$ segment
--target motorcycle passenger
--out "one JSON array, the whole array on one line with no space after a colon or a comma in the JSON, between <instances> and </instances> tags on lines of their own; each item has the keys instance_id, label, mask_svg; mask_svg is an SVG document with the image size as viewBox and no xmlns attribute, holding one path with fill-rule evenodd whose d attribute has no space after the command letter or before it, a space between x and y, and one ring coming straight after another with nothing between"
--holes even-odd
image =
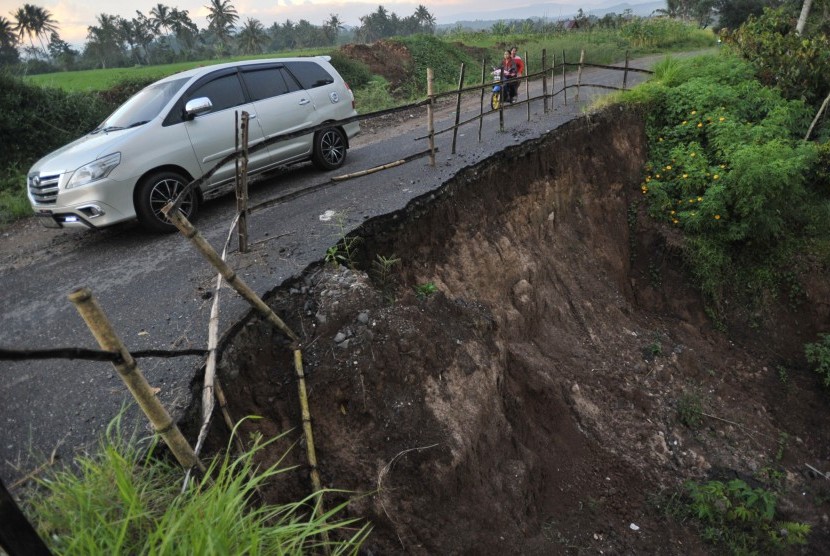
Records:
<instances>
[{"instance_id":1,"label":"motorcycle passenger","mask_svg":"<svg viewBox=\"0 0 830 556\"><path fill-rule=\"evenodd\" d=\"M516 78L517 74L517 66L510 52L511 51L504 51L503 59L500 67L501 71L501 77L502 81ZM503 99L510 103L514 102L515 94L514 83L506 84L502 89L503 91Z\"/></svg>"},{"instance_id":2,"label":"motorcycle passenger","mask_svg":"<svg viewBox=\"0 0 830 556\"><path fill-rule=\"evenodd\" d=\"M516 65L517 69L517 77L521 78L524 75L525 67L524 61L522 59L518 54L518 49L514 45L510 51L511 55ZM512 96L514 99L517 95L519 82L511 83L512 92Z\"/></svg>"}]
</instances>

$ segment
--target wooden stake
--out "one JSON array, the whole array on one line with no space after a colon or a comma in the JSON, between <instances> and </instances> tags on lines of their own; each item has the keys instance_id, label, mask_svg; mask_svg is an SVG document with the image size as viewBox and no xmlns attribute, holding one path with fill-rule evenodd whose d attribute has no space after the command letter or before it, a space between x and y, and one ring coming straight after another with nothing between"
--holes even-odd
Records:
<instances>
[{"instance_id":1,"label":"wooden stake","mask_svg":"<svg viewBox=\"0 0 830 556\"><path fill-rule=\"evenodd\" d=\"M241 149L240 158L237 159L237 170L236 193L238 220L237 226L239 246L239 250L242 254L248 252L248 238L247 215L248 209L247 205L248 197L248 154L249 132L249 113L244 110L241 114L240 128L241 132ZM237 143L237 151L240 152L240 145Z\"/></svg>"},{"instance_id":2,"label":"wooden stake","mask_svg":"<svg viewBox=\"0 0 830 556\"><path fill-rule=\"evenodd\" d=\"M320 478L313 435L305 378L302 360L302 352L297 348L294 352L294 364L298 382L298 392L301 410L302 422L306 446L308 463L310 467L310 476L314 493L318 494L317 500L315 506L315 513L320 516L324 513L322 497L322 486ZM328 547L328 534L325 530L323 535ZM328 548L325 553L329 553Z\"/></svg>"},{"instance_id":3,"label":"wooden stake","mask_svg":"<svg viewBox=\"0 0 830 556\"><path fill-rule=\"evenodd\" d=\"M151 423L154 429L162 438L183 468L188 469L197 468L201 473L206 470L170 415L158 399L125 346L117 335L97 302L88 288L80 288L69 294L69 300L73 303L91 331L102 349L121 354L121 361L113 365Z\"/></svg>"},{"instance_id":4,"label":"wooden stake","mask_svg":"<svg viewBox=\"0 0 830 556\"><path fill-rule=\"evenodd\" d=\"M461 98L461 91L463 88L465 72L465 64L462 62L461 64L458 87L457 99L455 117L455 121L453 129L453 134L451 154L456 154L456 143L460 118Z\"/></svg>"},{"instance_id":5,"label":"wooden stake","mask_svg":"<svg viewBox=\"0 0 830 556\"><path fill-rule=\"evenodd\" d=\"M484 111L485 88L486 68L486 58L482 58L482 63L481 91L480 104L480 111L479 122L478 137L478 141L481 142L482 138L483 117Z\"/></svg>"},{"instance_id":6,"label":"wooden stake","mask_svg":"<svg viewBox=\"0 0 830 556\"><path fill-rule=\"evenodd\" d=\"M524 75L526 90L527 114L527 122L530 122L531 116L530 89L529 91L529 78L526 76L530 73L529 68L528 52L525 50L525 56L524 60L525 64L525 77Z\"/></svg>"},{"instance_id":7,"label":"wooden stake","mask_svg":"<svg viewBox=\"0 0 830 556\"><path fill-rule=\"evenodd\" d=\"M293 341L298 342L299 338L274 312L234 271L219 255L207 241L189 221L179 211L173 210L173 203L169 203L161 210L165 215L208 261L241 296L263 317Z\"/></svg>"},{"instance_id":8,"label":"wooden stake","mask_svg":"<svg viewBox=\"0 0 830 556\"><path fill-rule=\"evenodd\" d=\"M51 556L51 552L39 536L0 479L0 548L11 555L42 556Z\"/></svg>"},{"instance_id":9,"label":"wooden stake","mask_svg":"<svg viewBox=\"0 0 830 556\"><path fill-rule=\"evenodd\" d=\"M627 85L627 79L629 64L629 52L630 51L626 50L625 57L625 67L624 71L622 89L626 91Z\"/></svg>"},{"instance_id":10,"label":"wooden stake","mask_svg":"<svg viewBox=\"0 0 830 556\"><path fill-rule=\"evenodd\" d=\"M567 106L567 93L566 70L566 60L565 51L563 50L562 66L563 88L564 101L564 105Z\"/></svg>"},{"instance_id":11,"label":"wooden stake","mask_svg":"<svg viewBox=\"0 0 830 556\"><path fill-rule=\"evenodd\" d=\"M434 106L435 102L434 93L434 89L433 68L427 68L427 92L429 103L427 106L429 143L430 157L430 166L435 166L435 151L434 128Z\"/></svg>"},{"instance_id":12,"label":"wooden stake","mask_svg":"<svg viewBox=\"0 0 830 556\"><path fill-rule=\"evenodd\" d=\"M577 81L577 87L576 99L577 103L580 99L580 92L581 80L583 68L585 52L583 48L580 53Z\"/></svg>"},{"instance_id":13,"label":"wooden stake","mask_svg":"<svg viewBox=\"0 0 830 556\"><path fill-rule=\"evenodd\" d=\"M542 77L543 99L543 111L546 115L549 111L548 87L547 74L547 60L546 49L542 49Z\"/></svg>"}]
</instances>

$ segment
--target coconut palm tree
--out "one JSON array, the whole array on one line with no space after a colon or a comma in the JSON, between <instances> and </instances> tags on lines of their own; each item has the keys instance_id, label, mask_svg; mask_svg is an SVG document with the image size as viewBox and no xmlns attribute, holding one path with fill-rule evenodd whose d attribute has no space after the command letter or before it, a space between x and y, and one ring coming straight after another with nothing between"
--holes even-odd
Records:
<instances>
[{"instance_id":1,"label":"coconut palm tree","mask_svg":"<svg viewBox=\"0 0 830 556\"><path fill-rule=\"evenodd\" d=\"M43 53L48 57L47 51L43 41L43 37L47 37L54 31L58 30L57 21L54 20L51 13L47 10L41 7L30 4L24 4L24 6L12 14L16 22L14 29L17 33L19 40L23 40L24 36L28 36L32 49L36 51L33 41L33 36L39 40Z\"/></svg>"},{"instance_id":2,"label":"coconut palm tree","mask_svg":"<svg viewBox=\"0 0 830 556\"><path fill-rule=\"evenodd\" d=\"M334 44L340 31L344 29L343 23L338 14L330 14L329 18L323 25L323 32L330 44Z\"/></svg>"},{"instance_id":3,"label":"coconut palm tree","mask_svg":"<svg viewBox=\"0 0 830 556\"><path fill-rule=\"evenodd\" d=\"M432 34L434 31L436 23L436 19L424 5L419 4L414 14L414 17L425 32Z\"/></svg>"},{"instance_id":4,"label":"coconut palm tree","mask_svg":"<svg viewBox=\"0 0 830 556\"><path fill-rule=\"evenodd\" d=\"M237 11L229 0L211 0L211 4L206 7L210 13L206 16L209 23L208 30L214 33L222 46L226 46L234 32L234 27L239 18Z\"/></svg>"},{"instance_id":5,"label":"coconut palm tree","mask_svg":"<svg viewBox=\"0 0 830 556\"><path fill-rule=\"evenodd\" d=\"M18 41L14 26L11 21L0 15L0 47L7 48L11 48L15 47Z\"/></svg>"},{"instance_id":6,"label":"coconut palm tree","mask_svg":"<svg viewBox=\"0 0 830 556\"><path fill-rule=\"evenodd\" d=\"M19 59L19 55L16 48L17 42L17 35L14 29L13 23L5 17L0 16L0 65L11 65L17 63Z\"/></svg>"},{"instance_id":7,"label":"coconut palm tree","mask_svg":"<svg viewBox=\"0 0 830 556\"><path fill-rule=\"evenodd\" d=\"M171 15L171 11L169 7L163 4L159 3L150 10L149 15L150 15L149 20L152 24L156 33L158 33L163 30L164 32L164 41L169 47L169 38L170 28L173 21Z\"/></svg>"},{"instance_id":8,"label":"coconut palm tree","mask_svg":"<svg viewBox=\"0 0 830 556\"><path fill-rule=\"evenodd\" d=\"M262 23L257 19L248 18L237 36L237 43L240 51L244 54L261 54L269 41L269 37Z\"/></svg>"}]
</instances>

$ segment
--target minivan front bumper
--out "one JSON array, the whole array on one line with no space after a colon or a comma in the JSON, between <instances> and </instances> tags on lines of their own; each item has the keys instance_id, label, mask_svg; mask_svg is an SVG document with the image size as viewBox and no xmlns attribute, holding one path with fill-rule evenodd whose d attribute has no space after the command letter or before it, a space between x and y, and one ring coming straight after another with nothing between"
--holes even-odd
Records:
<instances>
[{"instance_id":1,"label":"minivan front bumper","mask_svg":"<svg viewBox=\"0 0 830 556\"><path fill-rule=\"evenodd\" d=\"M132 207L132 185L109 178L105 178L84 186L65 190L65 182L71 177L68 173L48 174L34 172L27 177L27 190L35 215L44 226L52 228L75 227L99 228L134 218L135 214L128 214L115 207Z\"/></svg>"}]
</instances>

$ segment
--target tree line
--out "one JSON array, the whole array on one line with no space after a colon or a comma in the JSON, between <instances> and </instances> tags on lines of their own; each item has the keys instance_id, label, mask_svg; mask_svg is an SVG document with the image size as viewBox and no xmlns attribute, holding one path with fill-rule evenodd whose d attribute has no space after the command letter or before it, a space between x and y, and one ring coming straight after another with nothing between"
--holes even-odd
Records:
<instances>
[{"instance_id":1,"label":"tree line","mask_svg":"<svg viewBox=\"0 0 830 556\"><path fill-rule=\"evenodd\" d=\"M59 24L48 10L28 3L10 14L10 18L0 15L0 66L24 65L29 73L61 70L121 67L133 65L147 65L221 57L237 54L251 55L290 49L335 45L345 34L356 41L369 42L392 36L404 36L419 33L434 34L436 19L425 6L419 5L411 16L401 17L380 5L375 12L360 17L360 26L348 32L338 14L332 14L318 26L306 20L277 22L266 28L259 19L247 17L243 20L230 0L209 0L206 28L199 28L192 20L188 11L158 3L145 14L137 9L135 17L129 18L103 13L97 15L95 24L89 26L86 41L80 51L73 48L59 35Z\"/></svg>"}]
</instances>

